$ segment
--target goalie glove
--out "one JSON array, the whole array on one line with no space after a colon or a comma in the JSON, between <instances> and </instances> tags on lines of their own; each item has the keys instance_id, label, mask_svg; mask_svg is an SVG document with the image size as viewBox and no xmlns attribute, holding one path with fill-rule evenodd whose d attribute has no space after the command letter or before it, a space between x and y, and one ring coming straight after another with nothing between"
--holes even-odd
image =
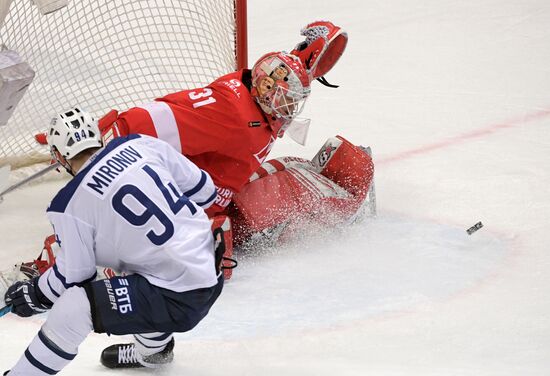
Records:
<instances>
[{"instance_id":1,"label":"goalie glove","mask_svg":"<svg viewBox=\"0 0 550 376\"><path fill-rule=\"evenodd\" d=\"M326 86L333 87L339 86L329 84L323 76L330 71L337 62L347 46L348 38L347 33L337 26L327 21L317 21L309 24L301 30L301 35L305 36L306 40L298 44L290 53L298 56L308 71L311 79L316 79Z\"/></svg>"},{"instance_id":2,"label":"goalie glove","mask_svg":"<svg viewBox=\"0 0 550 376\"><path fill-rule=\"evenodd\" d=\"M6 305L11 307L11 311L21 317L28 317L38 313L42 313L51 308L53 304L40 290L38 286L38 277L29 280L16 282L8 288L4 298Z\"/></svg>"}]
</instances>

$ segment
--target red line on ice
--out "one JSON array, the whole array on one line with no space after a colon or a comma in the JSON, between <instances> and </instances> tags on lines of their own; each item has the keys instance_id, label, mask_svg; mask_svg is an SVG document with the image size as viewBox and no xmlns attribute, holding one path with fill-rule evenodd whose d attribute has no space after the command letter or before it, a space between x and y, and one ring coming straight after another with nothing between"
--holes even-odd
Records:
<instances>
[{"instance_id":1,"label":"red line on ice","mask_svg":"<svg viewBox=\"0 0 550 376\"><path fill-rule=\"evenodd\" d=\"M386 164L420 155L468 141L468 140L481 138L492 134L504 129L515 128L540 119L550 116L550 109L545 109L539 111L527 114L517 118L510 119L501 123L493 124L481 129L465 133L437 142L401 152L391 156L381 158L375 161L377 165Z\"/></svg>"}]
</instances>

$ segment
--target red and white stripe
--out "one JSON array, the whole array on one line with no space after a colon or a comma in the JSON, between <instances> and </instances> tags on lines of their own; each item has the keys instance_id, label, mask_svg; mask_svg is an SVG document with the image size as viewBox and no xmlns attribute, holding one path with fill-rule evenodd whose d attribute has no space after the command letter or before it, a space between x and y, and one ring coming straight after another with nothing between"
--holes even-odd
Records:
<instances>
[{"instance_id":1,"label":"red and white stripe","mask_svg":"<svg viewBox=\"0 0 550 376\"><path fill-rule=\"evenodd\" d=\"M158 138L168 143L179 152L182 152L180 137L176 120L173 111L167 103L155 101L139 106L144 109L149 113L156 131Z\"/></svg>"}]
</instances>

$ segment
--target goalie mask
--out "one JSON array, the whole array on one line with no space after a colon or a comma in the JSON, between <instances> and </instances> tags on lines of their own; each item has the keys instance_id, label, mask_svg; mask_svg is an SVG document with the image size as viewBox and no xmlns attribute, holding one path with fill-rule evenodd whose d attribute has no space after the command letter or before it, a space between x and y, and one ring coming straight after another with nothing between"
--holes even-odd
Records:
<instances>
[{"instance_id":1,"label":"goalie mask","mask_svg":"<svg viewBox=\"0 0 550 376\"><path fill-rule=\"evenodd\" d=\"M71 109L57 114L52 120L47 135L47 139L52 157L64 167L68 172L72 174L71 166L68 161L84 150L100 147L102 146L101 137L97 122L92 115L77 107Z\"/></svg>"},{"instance_id":2,"label":"goalie mask","mask_svg":"<svg viewBox=\"0 0 550 376\"><path fill-rule=\"evenodd\" d=\"M281 138L284 132L291 124L293 120L301 113L306 100L310 93L310 80L306 71L299 59L295 56L284 52L273 52L265 55L258 60L252 69L252 95L256 101L267 115L272 130Z\"/></svg>"}]
</instances>

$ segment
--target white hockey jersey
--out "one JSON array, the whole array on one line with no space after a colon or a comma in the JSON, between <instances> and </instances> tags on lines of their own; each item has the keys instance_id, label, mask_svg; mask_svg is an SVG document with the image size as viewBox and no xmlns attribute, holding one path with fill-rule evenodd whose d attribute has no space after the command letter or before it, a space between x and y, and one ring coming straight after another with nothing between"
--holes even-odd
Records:
<instances>
[{"instance_id":1,"label":"white hockey jersey","mask_svg":"<svg viewBox=\"0 0 550 376\"><path fill-rule=\"evenodd\" d=\"M94 279L96 275L96 266L110 267L123 272L140 274L152 284L178 292L213 286L218 282L214 265L214 245L209 221L203 210L212 204L217 195L211 177L166 143L148 136L131 135L114 140L91 157L77 174L53 199L47 211L61 249L56 258L56 264L39 278L39 288L53 302L69 287L83 284Z\"/></svg>"}]
</instances>

